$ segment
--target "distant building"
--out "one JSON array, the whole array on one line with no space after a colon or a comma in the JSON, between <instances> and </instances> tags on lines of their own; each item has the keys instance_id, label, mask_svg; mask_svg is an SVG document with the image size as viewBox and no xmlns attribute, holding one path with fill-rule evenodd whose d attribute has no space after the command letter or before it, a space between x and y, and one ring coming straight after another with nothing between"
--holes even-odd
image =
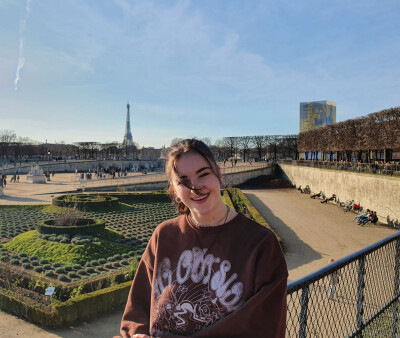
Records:
<instances>
[{"instance_id":1,"label":"distant building","mask_svg":"<svg viewBox=\"0 0 400 338\"><path fill-rule=\"evenodd\" d=\"M328 101L300 102L300 132L303 132L316 129L323 126L330 125L336 123L336 103L334 102Z\"/></svg>"},{"instance_id":2,"label":"distant building","mask_svg":"<svg viewBox=\"0 0 400 338\"><path fill-rule=\"evenodd\" d=\"M130 124L130 106L128 102L127 107L126 126L125 130L125 134L123 140L123 145L128 146L133 145L133 141Z\"/></svg>"}]
</instances>

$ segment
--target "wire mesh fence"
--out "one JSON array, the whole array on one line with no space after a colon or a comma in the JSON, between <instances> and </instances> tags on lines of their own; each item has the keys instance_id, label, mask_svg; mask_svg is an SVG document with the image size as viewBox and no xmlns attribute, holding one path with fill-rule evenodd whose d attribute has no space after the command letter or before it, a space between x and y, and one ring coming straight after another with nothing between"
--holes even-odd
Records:
<instances>
[{"instance_id":1,"label":"wire mesh fence","mask_svg":"<svg viewBox=\"0 0 400 338\"><path fill-rule=\"evenodd\" d=\"M299 280L289 283L288 290L287 337L400 337L399 304L400 232L391 236L364 249L328 265L324 268Z\"/></svg>"}]
</instances>

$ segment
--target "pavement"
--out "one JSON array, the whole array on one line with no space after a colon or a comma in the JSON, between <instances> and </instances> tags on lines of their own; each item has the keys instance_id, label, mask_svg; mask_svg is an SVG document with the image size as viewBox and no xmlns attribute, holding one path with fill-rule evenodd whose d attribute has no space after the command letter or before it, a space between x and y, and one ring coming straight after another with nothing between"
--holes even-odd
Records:
<instances>
[{"instance_id":1,"label":"pavement","mask_svg":"<svg viewBox=\"0 0 400 338\"><path fill-rule=\"evenodd\" d=\"M346 256L398 231L382 225L375 226L369 225L362 227L352 222L356 215L350 212L344 213L342 208L332 204L321 204L319 200L310 199L310 195L302 194L294 189L265 189L261 190L243 190L246 195L271 226L282 239L284 244L284 251L289 271L289 281L295 280L325 266L330 258L338 259ZM14 338L27 336L35 338L47 338L112 337L118 334L122 310L110 314L100 315L96 319L64 328L54 330L41 327L25 321L7 313L0 311L0 337ZM53 195L73 189L75 174L57 174L47 184L35 185L24 183L22 176L19 183L8 183L5 190L6 196L0 196L0 204L49 204Z\"/></svg>"}]
</instances>

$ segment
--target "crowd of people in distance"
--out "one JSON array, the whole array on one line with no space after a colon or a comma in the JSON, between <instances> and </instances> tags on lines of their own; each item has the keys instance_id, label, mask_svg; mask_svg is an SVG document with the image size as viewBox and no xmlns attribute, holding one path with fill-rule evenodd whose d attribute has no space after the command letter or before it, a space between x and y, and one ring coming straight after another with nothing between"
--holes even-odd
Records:
<instances>
[{"instance_id":1,"label":"crowd of people in distance","mask_svg":"<svg viewBox=\"0 0 400 338\"><path fill-rule=\"evenodd\" d=\"M353 199L344 203L340 203L341 208L342 206L345 212L350 211L360 213L354 218L353 222L357 222L357 224L362 226L367 224L367 223L371 222L371 224L377 224L379 219L376 212L366 208L365 212L359 203L355 203ZM339 203L336 195L334 194L330 197L325 196L321 190L319 193L314 193L309 197L313 199L318 198L322 199L321 204L326 204L330 201L334 201L335 203ZM311 194L311 189L307 184L304 190L300 185L297 189L302 193Z\"/></svg>"},{"instance_id":2,"label":"crowd of people in distance","mask_svg":"<svg viewBox=\"0 0 400 338\"><path fill-rule=\"evenodd\" d=\"M87 172L79 172L76 168L75 172L81 181L84 180L89 180L93 179L93 175L96 179L104 179L108 177L113 179L121 177L125 177L129 174L127 169L123 170L122 168L112 169L103 169L99 170L96 169L92 171L90 168Z\"/></svg>"}]
</instances>

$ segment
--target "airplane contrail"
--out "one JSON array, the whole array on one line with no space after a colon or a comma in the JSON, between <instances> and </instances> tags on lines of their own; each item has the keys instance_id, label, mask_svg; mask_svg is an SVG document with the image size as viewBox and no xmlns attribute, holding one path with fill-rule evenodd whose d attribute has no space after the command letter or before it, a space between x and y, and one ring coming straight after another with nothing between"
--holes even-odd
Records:
<instances>
[{"instance_id":1,"label":"airplane contrail","mask_svg":"<svg viewBox=\"0 0 400 338\"><path fill-rule=\"evenodd\" d=\"M19 50L19 54L18 61L15 78L14 83L14 90L18 90L19 81L21 80L21 73L25 63L25 59L23 55L24 40L23 36L25 29L27 20L31 9L30 4L31 4L31 0L27 0L25 10L25 12L20 22L20 29Z\"/></svg>"}]
</instances>

